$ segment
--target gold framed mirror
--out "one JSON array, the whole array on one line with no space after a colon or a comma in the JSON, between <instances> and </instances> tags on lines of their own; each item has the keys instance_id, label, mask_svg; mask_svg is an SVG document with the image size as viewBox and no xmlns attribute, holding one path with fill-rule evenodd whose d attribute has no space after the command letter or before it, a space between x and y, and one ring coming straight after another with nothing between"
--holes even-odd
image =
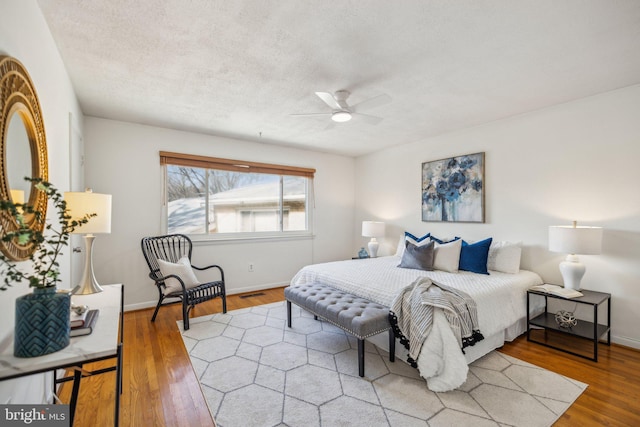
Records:
<instances>
[{"instance_id":1,"label":"gold framed mirror","mask_svg":"<svg viewBox=\"0 0 640 427\"><path fill-rule=\"evenodd\" d=\"M35 215L25 215L25 221L33 230L44 231L47 206L47 197L45 193L36 189L34 185L23 178L26 177L38 177L48 181L48 164L46 140L42 115L37 95L29 75L23 65L14 58L0 55L0 154L2 158L0 164L0 199L27 203L42 214L42 221L36 221ZM36 248L32 245L21 245L16 241L0 242L0 249L4 255L15 261L27 260ZM0 215L0 236L17 229L18 225L14 218L7 212L2 211Z\"/></svg>"}]
</instances>

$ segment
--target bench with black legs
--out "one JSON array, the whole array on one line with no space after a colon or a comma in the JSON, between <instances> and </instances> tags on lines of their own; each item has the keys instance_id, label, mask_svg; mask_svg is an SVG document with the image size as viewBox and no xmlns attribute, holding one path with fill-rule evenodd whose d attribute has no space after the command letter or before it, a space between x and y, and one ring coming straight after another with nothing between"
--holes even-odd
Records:
<instances>
[{"instance_id":1,"label":"bench with black legs","mask_svg":"<svg viewBox=\"0 0 640 427\"><path fill-rule=\"evenodd\" d=\"M326 285L313 283L302 285L292 286L285 288L285 297L287 301L287 321L288 327L292 327L291 302L312 313L317 321L319 317L356 337L358 341L358 356L359 376L364 377L364 339L389 330L389 360L394 363L395 357L395 337L389 321L389 308L362 298L338 290Z\"/></svg>"}]
</instances>

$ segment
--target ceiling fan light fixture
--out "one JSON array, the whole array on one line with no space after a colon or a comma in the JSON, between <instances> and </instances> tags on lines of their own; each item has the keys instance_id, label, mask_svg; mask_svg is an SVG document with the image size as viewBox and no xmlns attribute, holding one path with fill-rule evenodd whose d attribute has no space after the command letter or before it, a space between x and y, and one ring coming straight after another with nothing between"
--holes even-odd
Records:
<instances>
[{"instance_id":1,"label":"ceiling fan light fixture","mask_svg":"<svg viewBox=\"0 0 640 427\"><path fill-rule=\"evenodd\" d=\"M351 112L342 110L340 111L333 112L331 118L334 122L338 122L340 123L349 121L352 117Z\"/></svg>"}]
</instances>

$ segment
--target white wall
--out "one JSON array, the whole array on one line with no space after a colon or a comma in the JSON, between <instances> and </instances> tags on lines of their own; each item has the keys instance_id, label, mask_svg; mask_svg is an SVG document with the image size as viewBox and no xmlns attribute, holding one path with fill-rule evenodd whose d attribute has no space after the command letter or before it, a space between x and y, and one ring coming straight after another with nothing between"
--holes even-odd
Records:
<instances>
[{"instance_id":1,"label":"white wall","mask_svg":"<svg viewBox=\"0 0 640 427\"><path fill-rule=\"evenodd\" d=\"M386 238L381 248L382 254L393 254L400 234L405 230L415 233L431 232L439 236L460 236L471 241L491 237L498 240L522 241L525 246L521 267L538 272L546 282L562 284L558 264L565 256L547 251L548 226L570 224L574 219L583 225L603 226L603 255L579 257L588 269L582 283L583 288L612 293L612 335L615 342L640 349L640 310L640 193L638 189L640 182L640 86L634 86L477 127L424 140L358 158L356 162L356 225L367 219L378 219L387 222ZM486 221L483 225L421 222L421 162L485 151ZM366 242L355 229L355 249Z\"/></svg>"},{"instance_id":2,"label":"white wall","mask_svg":"<svg viewBox=\"0 0 640 427\"><path fill-rule=\"evenodd\" d=\"M39 8L34 0L3 0L0 4L0 54L16 58L24 65L30 75L38 95L43 116L49 157L49 180L62 191L68 190L69 181L69 113L80 120L77 126L81 127L82 115L64 65ZM13 403L32 403L41 402L44 396L50 392L50 387L44 388L37 386L43 381L35 379L30 383L24 380L6 381L0 383L0 403L6 403L10 397ZM0 347L13 349L13 340L6 338L12 333L14 325L14 298L32 291L24 284L14 286L5 291L0 291ZM69 288L70 255L66 253L61 260L62 287Z\"/></svg>"},{"instance_id":3,"label":"white wall","mask_svg":"<svg viewBox=\"0 0 640 427\"><path fill-rule=\"evenodd\" d=\"M125 305L130 309L151 306L157 302L157 290L148 276L148 270L140 248L141 237L164 234L161 224L162 208L161 168L159 161L159 151L170 151L209 156L315 168L315 208L313 214L315 238L286 240L219 242L198 243L194 249L193 260L195 265L219 264L224 268L228 294L268 288L287 284L299 268L310 263L349 258L352 244L354 212L354 159L315 152L148 126L91 117L86 117L85 125L86 184L96 192L113 194L112 234L97 236L94 246L94 266L97 280L102 283L125 283ZM249 262L254 263L254 272L248 272Z\"/></svg>"}]
</instances>

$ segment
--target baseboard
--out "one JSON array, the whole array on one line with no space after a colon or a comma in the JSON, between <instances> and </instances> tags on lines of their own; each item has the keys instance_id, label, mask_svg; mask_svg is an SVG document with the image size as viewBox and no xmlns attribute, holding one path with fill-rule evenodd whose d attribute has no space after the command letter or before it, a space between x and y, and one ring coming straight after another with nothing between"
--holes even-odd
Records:
<instances>
[{"instance_id":1,"label":"baseboard","mask_svg":"<svg viewBox=\"0 0 640 427\"><path fill-rule=\"evenodd\" d=\"M639 340L627 337L617 336L612 336L611 339L612 343L623 346L628 347L635 349L640 350L640 342Z\"/></svg>"},{"instance_id":2,"label":"baseboard","mask_svg":"<svg viewBox=\"0 0 640 427\"><path fill-rule=\"evenodd\" d=\"M150 301L148 302L132 304L125 304L124 306L124 310L125 312L145 309L155 307L157 303L157 301Z\"/></svg>"},{"instance_id":3,"label":"baseboard","mask_svg":"<svg viewBox=\"0 0 640 427\"><path fill-rule=\"evenodd\" d=\"M232 295L263 290L276 288L288 286L289 283L273 283L269 284L265 284L248 286L239 288L229 289L227 291L227 296ZM157 300L145 302L132 304L124 304L124 312L133 311L145 309L149 308L153 308L157 305Z\"/></svg>"},{"instance_id":4,"label":"baseboard","mask_svg":"<svg viewBox=\"0 0 640 427\"><path fill-rule=\"evenodd\" d=\"M289 283L272 283L270 284L266 284L249 286L240 288L236 288L227 291L227 295L232 295L244 293L257 291L276 288L288 286Z\"/></svg>"}]
</instances>

